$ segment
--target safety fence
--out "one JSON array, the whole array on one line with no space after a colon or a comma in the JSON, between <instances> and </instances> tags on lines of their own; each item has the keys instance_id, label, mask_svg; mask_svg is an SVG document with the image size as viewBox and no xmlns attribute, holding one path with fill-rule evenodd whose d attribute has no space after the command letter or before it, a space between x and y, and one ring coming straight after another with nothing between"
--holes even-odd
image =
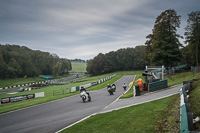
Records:
<instances>
[{"instance_id":1,"label":"safety fence","mask_svg":"<svg viewBox=\"0 0 200 133\"><path fill-rule=\"evenodd\" d=\"M198 133L200 132L192 131L193 129L193 114L190 109L190 105L188 99L189 95L186 94L191 90L191 85L190 87L191 82L183 82L186 83L180 90L180 133Z\"/></svg>"},{"instance_id":2,"label":"safety fence","mask_svg":"<svg viewBox=\"0 0 200 133\"><path fill-rule=\"evenodd\" d=\"M44 92L40 92L40 93L31 94L18 96L4 98L0 99L0 106L2 104L14 102L26 100L40 97L44 97Z\"/></svg>"}]
</instances>

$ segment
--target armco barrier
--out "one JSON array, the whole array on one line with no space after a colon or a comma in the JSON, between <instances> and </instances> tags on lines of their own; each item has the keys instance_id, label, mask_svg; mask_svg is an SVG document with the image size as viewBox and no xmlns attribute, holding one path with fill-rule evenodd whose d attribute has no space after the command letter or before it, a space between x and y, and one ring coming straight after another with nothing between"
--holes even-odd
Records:
<instances>
[{"instance_id":1,"label":"armco barrier","mask_svg":"<svg viewBox=\"0 0 200 133\"><path fill-rule=\"evenodd\" d=\"M193 129L193 114L190 109L190 106L187 95L187 92L189 92L191 88L190 87L190 82L187 82L187 84L183 84L185 85L180 89L180 133L198 133L200 132L192 131Z\"/></svg>"},{"instance_id":2,"label":"armco barrier","mask_svg":"<svg viewBox=\"0 0 200 133\"><path fill-rule=\"evenodd\" d=\"M154 82L148 84L148 91L153 91L166 88L168 87L168 80L166 79L164 80L162 80Z\"/></svg>"}]
</instances>

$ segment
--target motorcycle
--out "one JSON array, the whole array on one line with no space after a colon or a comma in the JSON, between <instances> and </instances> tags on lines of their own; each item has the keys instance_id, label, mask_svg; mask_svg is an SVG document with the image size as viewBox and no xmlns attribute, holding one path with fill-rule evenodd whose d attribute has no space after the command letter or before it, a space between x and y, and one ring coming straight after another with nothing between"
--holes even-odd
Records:
<instances>
[{"instance_id":1,"label":"motorcycle","mask_svg":"<svg viewBox=\"0 0 200 133\"><path fill-rule=\"evenodd\" d=\"M113 95L114 93L114 89L113 91L112 87L108 87L107 89L110 95Z\"/></svg>"},{"instance_id":2,"label":"motorcycle","mask_svg":"<svg viewBox=\"0 0 200 133\"><path fill-rule=\"evenodd\" d=\"M80 94L80 98L81 97L83 102L87 101L91 101L91 96L86 93L86 91L82 91Z\"/></svg>"},{"instance_id":3,"label":"motorcycle","mask_svg":"<svg viewBox=\"0 0 200 133\"><path fill-rule=\"evenodd\" d=\"M113 83L112 85L112 88L114 92L116 91L116 87Z\"/></svg>"}]
</instances>

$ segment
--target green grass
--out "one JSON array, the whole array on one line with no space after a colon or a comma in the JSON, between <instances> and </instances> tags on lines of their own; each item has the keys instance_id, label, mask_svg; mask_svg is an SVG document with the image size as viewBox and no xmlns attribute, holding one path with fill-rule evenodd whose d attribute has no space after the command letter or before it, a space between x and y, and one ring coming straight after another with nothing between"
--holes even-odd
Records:
<instances>
[{"instance_id":1,"label":"green grass","mask_svg":"<svg viewBox=\"0 0 200 133\"><path fill-rule=\"evenodd\" d=\"M69 128L63 131L62 133L75 133L73 132L80 133L131 133L150 133L157 132L159 120L163 119L165 112L169 105L173 102L175 97L177 97L177 95L175 95L170 97L155 101L134 106L129 107L127 108L114 111L108 113L100 114L93 116Z\"/></svg>"},{"instance_id":2,"label":"green grass","mask_svg":"<svg viewBox=\"0 0 200 133\"><path fill-rule=\"evenodd\" d=\"M39 77L29 77L27 78L20 78L6 79L0 79L0 88L7 87L11 86L18 85L22 84L36 82L43 81L45 80Z\"/></svg>"},{"instance_id":3,"label":"green grass","mask_svg":"<svg viewBox=\"0 0 200 133\"><path fill-rule=\"evenodd\" d=\"M200 77L200 73L197 73L193 74L193 72L185 72L181 73L178 73L174 75L165 76L166 79L168 79L168 86L173 86L174 85L183 83L183 81L187 81L198 78Z\"/></svg>"},{"instance_id":4,"label":"green grass","mask_svg":"<svg viewBox=\"0 0 200 133\"><path fill-rule=\"evenodd\" d=\"M199 99L200 95L200 80L198 81L196 81L192 83L192 88L193 88L189 93L190 98L189 96L189 102L191 106L191 111L194 115L193 118L197 118L195 117L200 116L200 107L199 109L200 105L200 97ZM195 125L194 123L194 127L196 131L199 131L200 129L200 123L196 123Z\"/></svg>"},{"instance_id":5,"label":"green grass","mask_svg":"<svg viewBox=\"0 0 200 133\"><path fill-rule=\"evenodd\" d=\"M19 85L28 83L32 83L44 81L46 80L39 77L28 77L26 78L18 78L4 79L0 79L0 88L14 86L15 85ZM57 76L53 78L57 78L55 79L60 78L61 78L70 76L72 76L68 74L68 75Z\"/></svg>"},{"instance_id":6,"label":"green grass","mask_svg":"<svg viewBox=\"0 0 200 133\"><path fill-rule=\"evenodd\" d=\"M72 66L72 71L75 72L86 72L86 69L87 63L75 62L71 62Z\"/></svg>"}]
</instances>

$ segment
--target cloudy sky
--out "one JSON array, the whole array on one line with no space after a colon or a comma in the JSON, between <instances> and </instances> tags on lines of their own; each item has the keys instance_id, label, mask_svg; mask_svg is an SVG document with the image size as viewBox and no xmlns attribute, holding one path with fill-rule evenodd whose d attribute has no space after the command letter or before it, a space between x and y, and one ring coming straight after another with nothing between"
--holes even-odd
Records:
<instances>
[{"instance_id":1,"label":"cloudy sky","mask_svg":"<svg viewBox=\"0 0 200 133\"><path fill-rule=\"evenodd\" d=\"M56 54L61 58L73 59L78 58L86 60L91 59L99 53L107 53L111 51L115 51L121 48L134 47L138 45L144 45L147 35L151 33L157 16L167 9L174 9L178 15L181 15L181 26L178 30L178 33L183 36L184 34L184 29L187 23L188 14L194 11L200 10L200 0L0 0L0 44L4 45L7 44L15 44L28 47L34 50L39 50Z\"/></svg>"}]
</instances>

